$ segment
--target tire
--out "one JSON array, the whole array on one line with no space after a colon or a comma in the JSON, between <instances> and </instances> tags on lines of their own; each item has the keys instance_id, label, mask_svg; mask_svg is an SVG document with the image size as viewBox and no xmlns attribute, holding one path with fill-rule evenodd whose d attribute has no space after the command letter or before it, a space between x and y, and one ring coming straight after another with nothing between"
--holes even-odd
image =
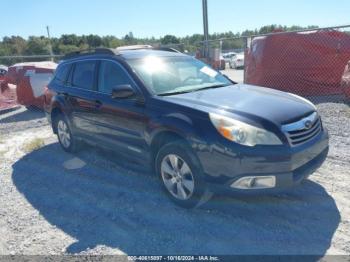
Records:
<instances>
[{"instance_id":1,"label":"tire","mask_svg":"<svg viewBox=\"0 0 350 262\"><path fill-rule=\"evenodd\" d=\"M156 171L165 192L170 199L176 204L185 208L193 208L198 207L206 202L211 198L212 194L207 188L206 184L203 179L203 173L199 162L189 146L185 142L180 140L164 145L158 152L155 162Z\"/></svg>"},{"instance_id":2,"label":"tire","mask_svg":"<svg viewBox=\"0 0 350 262\"><path fill-rule=\"evenodd\" d=\"M74 136L71 130L71 128L67 119L64 115L60 114L55 120L55 127L57 131L57 134L58 140L63 150L67 152L72 153L76 152L78 148L78 142Z\"/></svg>"}]
</instances>

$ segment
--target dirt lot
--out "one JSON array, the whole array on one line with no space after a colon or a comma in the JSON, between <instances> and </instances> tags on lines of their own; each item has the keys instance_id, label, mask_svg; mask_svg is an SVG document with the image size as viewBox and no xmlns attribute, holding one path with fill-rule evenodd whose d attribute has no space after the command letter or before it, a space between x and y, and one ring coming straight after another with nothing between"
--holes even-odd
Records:
<instances>
[{"instance_id":1,"label":"dirt lot","mask_svg":"<svg viewBox=\"0 0 350 262\"><path fill-rule=\"evenodd\" d=\"M68 253L91 254L272 254L310 254L322 256L326 254L350 254L350 108L344 104L327 103L319 105L325 126L329 129L331 136L331 147L329 156L325 164L307 181L300 186L283 194L251 197L231 197L217 196L200 209L186 210L174 206L161 191L157 180L142 169L118 158L111 159L106 152L98 151L90 147L75 155L66 154L61 150L42 113L28 111L23 108L0 116L0 254L63 254Z\"/></svg>"}]
</instances>

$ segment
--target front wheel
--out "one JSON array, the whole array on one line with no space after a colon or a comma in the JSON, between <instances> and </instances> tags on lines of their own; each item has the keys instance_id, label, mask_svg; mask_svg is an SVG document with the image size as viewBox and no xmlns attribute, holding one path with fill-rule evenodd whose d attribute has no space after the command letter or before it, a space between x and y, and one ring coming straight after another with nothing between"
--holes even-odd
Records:
<instances>
[{"instance_id":1,"label":"front wheel","mask_svg":"<svg viewBox=\"0 0 350 262\"><path fill-rule=\"evenodd\" d=\"M202 205L210 199L212 195L208 190L203 180L203 174L199 163L191 149L183 141L178 141L166 145L161 148L156 159L156 166L158 175L166 193L170 199L180 206L187 208L193 208Z\"/></svg>"}]
</instances>

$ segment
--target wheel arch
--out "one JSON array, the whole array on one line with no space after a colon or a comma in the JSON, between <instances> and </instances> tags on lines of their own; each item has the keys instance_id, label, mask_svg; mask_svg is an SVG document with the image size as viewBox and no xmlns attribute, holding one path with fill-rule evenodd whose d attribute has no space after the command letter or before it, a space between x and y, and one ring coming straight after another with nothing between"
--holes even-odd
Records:
<instances>
[{"instance_id":1,"label":"wheel arch","mask_svg":"<svg viewBox=\"0 0 350 262\"><path fill-rule=\"evenodd\" d=\"M151 156L150 161L151 159L152 170L155 170L155 160L160 149L165 145L172 142L177 141L182 141L189 145L190 145L189 141L186 138L186 137L178 132L171 130L163 130L158 132L154 135L150 145L150 152Z\"/></svg>"},{"instance_id":2,"label":"wheel arch","mask_svg":"<svg viewBox=\"0 0 350 262\"><path fill-rule=\"evenodd\" d=\"M56 123L58 116L63 114L63 112L60 107L56 107L54 108L53 108L50 115L51 121L52 131L53 129L54 134L57 134L57 128L55 123Z\"/></svg>"},{"instance_id":3,"label":"wheel arch","mask_svg":"<svg viewBox=\"0 0 350 262\"><path fill-rule=\"evenodd\" d=\"M51 108L50 117L51 121L51 125L54 133L57 134L56 125L55 127L55 122L60 114L65 116L70 124L72 124L68 116L69 116L70 108L66 101L61 97L60 96L57 96L53 97L50 108Z\"/></svg>"}]
</instances>

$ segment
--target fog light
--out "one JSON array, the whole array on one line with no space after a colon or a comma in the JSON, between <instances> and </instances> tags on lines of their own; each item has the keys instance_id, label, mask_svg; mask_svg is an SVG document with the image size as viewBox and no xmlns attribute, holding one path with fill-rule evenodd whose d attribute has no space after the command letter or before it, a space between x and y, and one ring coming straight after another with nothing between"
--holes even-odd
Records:
<instances>
[{"instance_id":1,"label":"fog light","mask_svg":"<svg viewBox=\"0 0 350 262\"><path fill-rule=\"evenodd\" d=\"M259 189L274 188L276 185L276 180L275 176L253 176L255 177L249 176L251 177L243 177L236 181L231 185L232 188L241 189Z\"/></svg>"}]
</instances>

